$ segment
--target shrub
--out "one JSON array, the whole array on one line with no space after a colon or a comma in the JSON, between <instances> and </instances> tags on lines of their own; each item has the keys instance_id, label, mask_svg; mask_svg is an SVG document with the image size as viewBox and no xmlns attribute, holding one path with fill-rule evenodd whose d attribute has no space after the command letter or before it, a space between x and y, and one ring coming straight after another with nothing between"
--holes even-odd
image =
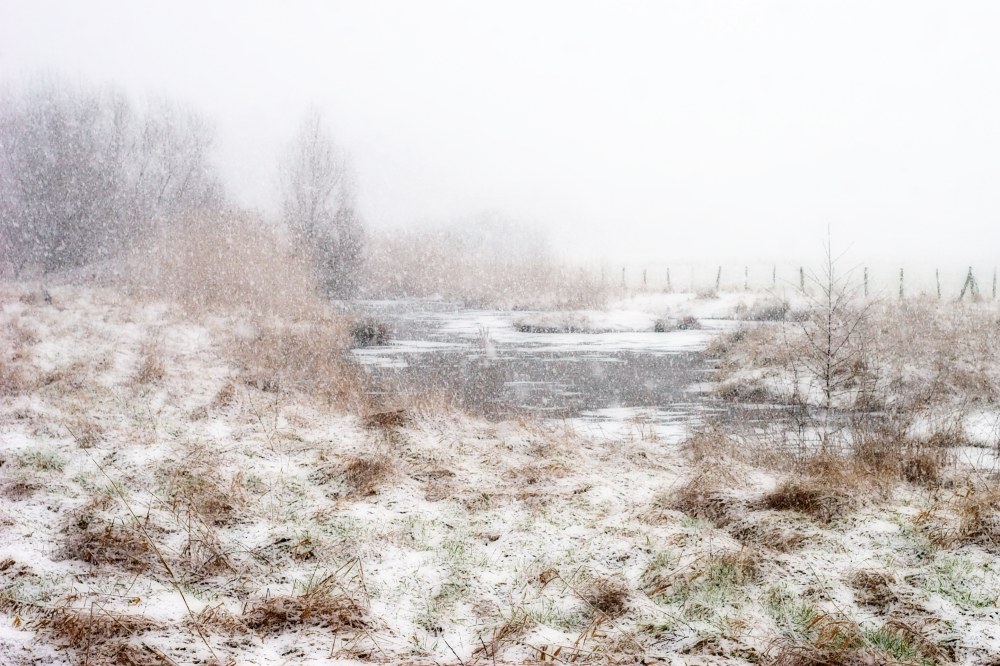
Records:
<instances>
[{"instance_id":1,"label":"shrub","mask_svg":"<svg viewBox=\"0 0 1000 666\"><path fill-rule=\"evenodd\" d=\"M745 319L751 321L784 321L790 310L790 304L784 300L765 300L756 302L748 308L744 315Z\"/></svg>"},{"instance_id":2,"label":"shrub","mask_svg":"<svg viewBox=\"0 0 1000 666\"><path fill-rule=\"evenodd\" d=\"M257 315L302 316L321 308L315 275L307 261L294 253L289 245L260 219L245 213L230 213L222 215L204 213L188 215L175 221L152 242L137 249L130 263L130 289L137 296L170 299L193 311L236 311Z\"/></svg>"},{"instance_id":3,"label":"shrub","mask_svg":"<svg viewBox=\"0 0 1000 666\"><path fill-rule=\"evenodd\" d=\"M368 297L436 297L480 307L527 308L574 308L600 305L606 300L606 289L589 274L560 265L548 250L543 239L523 228L495 219L479 219L457 226L420 230L395 230L390 234L373 236L368 246L365 272L367 281L362 290Z\"/></svg>"},{"instance_id":4,"label":"shrub","mask_svg":"<svg viewBox=\"0 0 1000 666\"><path fill-rule=\"evenodd\" d=\"M362 370L348 358L349 336L341 321L318 314L315 320L286 323L263 324L248 335L237 335L232 339L230 352L238 364L244 382L261 390L272 392L299 390L338 403L365 402L367 381Z\"/></svg>"},{"instance_id":5,"label":"shrub","mask_svg":"<svg viewBox=\"0 0 1000 666\"><path fill-rule=\"evenodd\" d=\"M387 344L391 338L391 328L385 323L372 318L368 317L351 322L350 327L350 334L352 345L356 347L379 346Z\"/></svg>"}]
</instances>

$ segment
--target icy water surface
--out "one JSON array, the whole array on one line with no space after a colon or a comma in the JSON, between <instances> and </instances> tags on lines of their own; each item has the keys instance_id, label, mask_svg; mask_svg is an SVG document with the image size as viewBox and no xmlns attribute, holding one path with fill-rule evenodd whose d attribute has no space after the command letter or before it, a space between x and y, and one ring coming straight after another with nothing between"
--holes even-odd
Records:
<instances>
[{"instance_id":1,"label":"icy water surface","mask_svg":"<svg viewBox=\"0 0 1000 666\"><path fill-rule=\"evenodd\" d=\"M727 320L702 320L702 329L670 332L534 333L518 331L514 323L536 313L461 309L457 305L422 301L366 302L365 310L392 328L392 340L388 345L355 350L356 355L385 391L420 393L444 387L466 407L492 417L528 413L537 416L572 420L614 436L623 428L650 430L658 436L679 433L707 411L722 409L701 390L714 366L701 352L714 335L737 324Z\"/></svg>"}]
</instances>

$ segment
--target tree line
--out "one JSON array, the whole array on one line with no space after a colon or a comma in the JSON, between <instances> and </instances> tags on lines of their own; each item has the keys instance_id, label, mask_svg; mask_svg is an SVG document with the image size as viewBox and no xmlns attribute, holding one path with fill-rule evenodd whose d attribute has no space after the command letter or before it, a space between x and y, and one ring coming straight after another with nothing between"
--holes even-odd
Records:
<instances>
[{"instance_id":1,"label":"tree line","mask_svg":"<svg viewBox=\"0 0 1000 666\"><path fill-rule=\"evenodd\" d=\"M221 220L234 208L214 162L215 132L212 123L195 111L164 99L138 107L119 89L70 84L56 80L42 80L0 92L0 272L16 279L32 276L44 278L68 270L114 262L138 244L169 230L170 225L192 214ZM348 157L326 129L319 113L308 114L277 164L282 222L300 250L313 260L325 290L334 297L351 296L358 287L364 232L356 207L357 182Z\"/></svg>"}]
</instances>

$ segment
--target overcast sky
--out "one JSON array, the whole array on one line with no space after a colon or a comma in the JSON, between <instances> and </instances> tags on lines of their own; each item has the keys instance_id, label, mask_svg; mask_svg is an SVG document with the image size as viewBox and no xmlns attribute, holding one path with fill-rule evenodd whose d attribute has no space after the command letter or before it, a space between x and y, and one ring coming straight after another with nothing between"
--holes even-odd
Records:
<instances>
[{"instance_id":1,"label":"overcast sky","mask_svg":"<svg viewBox=\"0 0 1000 666\"><path fill-rule=\"evenodd\" d=\"M275 155L310 106L320 107L357 166L365 218L380 228L451 219L489 209L545 229L572 253L636 259L792 258L818 253L828 224L838 245L852 244L855 255L896 261L995 262L1000 243L1000 2L845 1L592 3L562 2L70 2L0 0L0 79L16 82L42 71L92 83L115 82L138 97L162 94L191 103L217 122L220 162L235 195L247 205L273 206Z\"/></svg>"}]
</instances>

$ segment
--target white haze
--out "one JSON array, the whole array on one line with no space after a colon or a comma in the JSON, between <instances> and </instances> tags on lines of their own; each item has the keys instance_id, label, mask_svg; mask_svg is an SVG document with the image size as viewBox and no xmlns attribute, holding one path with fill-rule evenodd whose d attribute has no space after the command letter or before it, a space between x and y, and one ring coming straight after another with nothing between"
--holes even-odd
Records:
<instances>
[{"instance_id":1,"label":"white haze","mask_svg":"<svg viewBox=\"0 0 1000 666\"><path fill-rule=\"evenodd\" d=\"M116 83L138 98L159 95L183 100L214 118L219 132L219 160L234 195L244 204L274 210L276 155L310 107L321 109L357 167L362 214L377 229L451 220L490 210L543 229L568 255L642 261L756 259L792 260L818 254L829 225L838 245L852 244L854 256L891 262L914 261L959 265L994 261L1000 242L1000 4L993 2L657 2L653 3L511 2L272 2L1 2L0 7L0 81L15 84L43 72L92 83Z\"/></svg>"}]
</instances>

